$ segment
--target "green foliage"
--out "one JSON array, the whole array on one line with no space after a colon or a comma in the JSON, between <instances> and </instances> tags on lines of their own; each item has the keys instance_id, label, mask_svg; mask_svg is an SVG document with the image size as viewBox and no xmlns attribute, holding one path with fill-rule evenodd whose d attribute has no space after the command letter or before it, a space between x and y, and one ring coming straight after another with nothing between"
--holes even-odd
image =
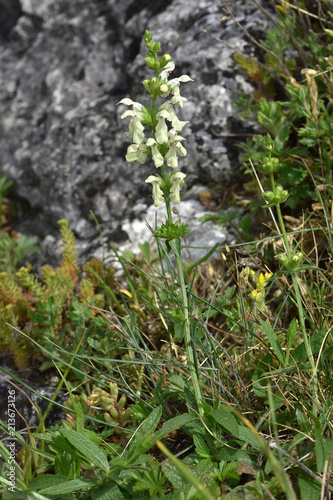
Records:
<instances>
[{"instance_id":1,"label":"green foliage","mask_svg":"<svg viewBox=\"0 0 333 500\"><path fill-rule=\"evenodd\" d=\"M332 168L333 138L331 126L333 109L331 104L332 85L329 75L333 69L332 56L332 46L319 32L312 17L307 17L308 21L313 23L313 30L303 32L301 27L304 22L303 15L290 8L287 12L280 8L281 16L277 21L277 25L267 33L267 40L260 42L265 51L266 71L269 70L271 78L280 81L279 88L280 99L269 100L266 95L271 92L263 92L257 103L253 103L251 109L247 107L245 119L250 116L255 118L272 140L270 145L264 142L261 136L256 136L245 145L240 145L245 151L244 161L251 159L257 166L267 153L267 148L270 147L272 155L276 156L282 163L278 181L291 192L287 203L290 208L296 209L302 201L310 197L317 202L316 184L325 184L328 198L332 193ZM244 65L237 59L242 69L253 79L253 60ZM261 75L259 88L263 89L268 85L266 76ZM299 53L289 62L285 54L292 51ZM323 13L322 24L329 26L331 20ZM244 109L244 99L237 104ZM300 83L295 79L301 73ZM283 89L280 82L284 82Z\"/></svg>"},{"instance_id":2,"label":"green foliage","mask_svg":"<svg viewBox=\"0 0 333 500\"><path fill-rule=\"evenodd\" d=\"M306 0L292 9L286 4L277 7L280 17L262 45L267 51L261 62L240 57L236 59L259 88L244 113L255 116L265 131L243 146L260 176L264 199L270 206L264 215L273 214L275 223L263 219L267 237L260 237L261 226L252 227L257 218L233 209L205 216L223 226L240 221L236 227L241 243L223 249L222 259L210 260L218 247L211 248L197 263L183 266L183 273L177 272L168 252L172 250L178 264L181 259L183 227L177 223L159 228L167 240L166 249L156 237L157 253L148 242L140 246L142 255L113 253L124 274L95 259L79 268L74 235L64 220L59 223L64 244L63 259L59 267L44 266L38 281L28 265L18 270L19 258L4 260L0 272L0 348L10 350L18 367L28 368L33 355L50 359L41 366L44 371L55 365L61 378L57 390L65 383L69 398L62 406L67 415L55 427L45 428L45 415L40 415L39 429L29 429L27 443L18 432L14 436L23 448L16 458L17 498L111 499L155 498L182 499L253 499L302 500L320 498L333 489L331 454L333 439L332 412L333 391L332 276L332 134L328 125L332 118L332 68L330 36L305 10L311 6ZM0 481L3 499L11 498L8 488L8 471L3 466ZM302 215L302 200L310 196L321 207ZM320 22L332 29L333 16L322 11ZM10 454L1 440L0 453L8 463ZM159 48L146 32L145 36L152 53ZM305 33L301 30L304 15L313 28ZM0 422L1 429L9 435L7 422ZM200 398L195 392L194 378L200 390ZM322 1L326 8L333 5L331 0ZM4 247L13 245L9 235ZM153 67L157 61L150 58L147 63ZM259 231L249 243L251 232ZM287 51L294 59L282 56Z\"/></svg>"}]
</instances>

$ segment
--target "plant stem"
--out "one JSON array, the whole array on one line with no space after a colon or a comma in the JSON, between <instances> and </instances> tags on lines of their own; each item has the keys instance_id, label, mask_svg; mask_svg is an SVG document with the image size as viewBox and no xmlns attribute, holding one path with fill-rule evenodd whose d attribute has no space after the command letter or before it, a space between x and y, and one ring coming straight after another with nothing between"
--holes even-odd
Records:
<instances>
[{"instance_id":1,"label":"plant stem","mask_svg":"<svg viewBox=\"0 0 333 500\"><path fill-rule=\"evenodd\" d=\"M190 324L188 301L188 299L184 277L184 271L182 263L181 255L178 255L178 252L174 252L176 260L180 284L182 301L183 303L184 325L184 332L185 346L187 358L187 362L189 369L193 385L194 394L197 402L199 414L202 417L204 413L202 406L202 395L198 379L198 375L195 364L194 359L194 350L192 342Z\"/></svg>"},{"instance_id":2,"label":"plant stem","mask_svg":"<svg viewBox=\"0 0 333 500\"><path fill-rule=\"evenodd\" d=\"M170 205L169 192L165 191L164 194L165 201L166 205L168 220L171 225L173 221L172 218L171 207ZM164 163L161 167L163 178L163 179L165 182L167 177L166 173Z\"/></svg>"},{"instance_id":3,"label":"plant stem","mask_svg":"<svg viewBox=\"0 0 333 500\"><path fill-rule=\"evenodd\" d=\"M184 336L187 359L187 363L189 368L190 376L192 380L194 393L198 408L199 414L202 417L204 413L202 406L202 395L198 379L198 374L194 360L195 358L195 349L192 343L187 292L185 283L184 272L181 256L181 250L180 237L176 240L172 240L169 242L175 257L177 266L183 306L184 322ZM156 140L156 97L152 95L152 130L154 139ZM169 193L166 188L164 191L164 196L169 224L173 224ZM167 176L164 163L161 167L162 176L165 183L167 180ZM156 77L159 78L159 71L156 71ZM158 61L157 56L155 53L155 60Z\"/></svg>"},{"instance_id":4,"label":"plant stem","mask_svg":"<svg viewBox=\"0 0 333 500\"><path fill-rule=\"evenodd\" d=\"M313 392L313 397L314 413L317 408L318 382L317 371L314 359L309 340L307 335L305 323L304 311L300 293L300 290L298 280L298 273L292 270L290 270L291 275L293 283L294 291L299 315L299 319L304 343L305 348L310 362L313 375L312 374ZM292 254L285 227L282 215L280 204L276 204L276 209L279 222L288 258L291 260ZM275 194L276 188L273 174L270 174L271 179L272 189Z\"/></svg>"}]
</instances>

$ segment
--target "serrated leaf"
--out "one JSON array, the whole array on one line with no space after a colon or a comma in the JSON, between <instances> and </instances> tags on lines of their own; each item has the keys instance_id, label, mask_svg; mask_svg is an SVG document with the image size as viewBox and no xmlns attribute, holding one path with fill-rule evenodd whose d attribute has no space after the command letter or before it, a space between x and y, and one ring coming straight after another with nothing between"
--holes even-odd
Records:
<instances>
[{"instance_id":1,"label":"serrated leaf","mask_svg":"<svg viewBox=\"0 0 333 500\"><path fill-rule=\"evenodd\" d=\"M246 443L250 444L255 450L260 451L261 447L258 441L253 433L250 429L242 425L239 429L239 439Z\"/></svg>"},{"instance_id":2,"label":"serrated leaf","mask_svg":"<svg viewBox=\"0 0 333 500\"><path fill-rule=\"evenodd\" d=\"M210 452L208 447L206 443L202 437L200 435L196 434L193 437L194 444L195 446L195 450L197 454L204 458L209 458L210 456Z\"/></svg>"},{"instance_id":3,"label":"serrated leaf","mask_svg":"<svg viewBox=\"0 0 333 500\"><path fill-rule=\"evenodd\" d=\"M63 436L79 451L81 455L85 456L88 463L92 463L96 466L107 472L109 470L109 466L108 461L102 450L101 450L85 435L78 434L76 431L70 429L66 429L62 431Z\"/></svg>"},{"instance_id":4,"label":"serrated leaf","mask_svg":"<svg viewBox=\"0 0 333 500\"><path fill-rule=\"evenodd\" d=\"M38 490L51 487L54 487L59 484L63 483L68 482L68 481L67 477L48 474L44 474L32 479L30 483L29 484L29 490L32 491Z\"/></svg>"},{"instance_id":5,"label":"serrated leaf","mask_svg":"<svg viewBox=\"0 0 333 500\"><path fill-rule=\"evenodd\" d=\"M216 410L211 410L210 414L220 425L234 436L237 437L239 436L239 425L236 419L230 409L223 405Z\"/></svg>"},{"instance_id":6,"label":"serrated leaf","mask_svg":"<svg viewBox=\"0 0 333 500\"><path fill-rule=\"evenodd\" d=\"M187 413L175 417L165 422L162 426L156 433L156 438L160 440L172 432L190 423L198 420L198 417L194 414Z\"/></svg>"},{"instance_id":7,"label":"serrated leaf","mask_svg":"<svg viewBox=\"0 0 333 500\"><path fill-rule=\"evenodd\" d=\"M112 484L104 486L102 486L96 489L94 489L90 492L90 496L92 500L124 500L125 498L120 490L118 486L112 483Z\"/></svg>"},{"instance_id":8,"label":"serrated leaf","mask_svg":"<svg viewBox=\"0 0 333 500\"><path fill-rule=\"evenodd\" d=\"M67 480L60 484L45 488L39 491L39 493L43 494L58 495L63 495L71 493L75 491L81 490L85 490L89 488L98 484L97 482L89 479L75 479L69 481Z\"/></svg>"},{"instance_id":9,"label":"serrated leaf","mask_svg":"<svg viewBox=\"0 0 333 500\"><path fill-rule=\"evenodd\" d=\"M57 455L55 458L55 469L56 475L62 476L64 477L73 479L75 477L71 476L72 472L71 468L71 464L69 460L68 461L64 455Z\"/></svg>"}]
</instances>

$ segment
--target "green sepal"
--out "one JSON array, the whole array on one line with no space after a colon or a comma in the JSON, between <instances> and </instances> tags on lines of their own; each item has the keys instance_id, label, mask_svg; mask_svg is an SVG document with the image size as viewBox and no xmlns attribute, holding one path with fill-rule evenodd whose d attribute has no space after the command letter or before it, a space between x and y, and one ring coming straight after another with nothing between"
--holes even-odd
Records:
<instances>
[{"instance_id":1,"label":"green sepal","mask_svg":"<svg viewBox=\"0 0 333 500\"><path fill-rule=\"evenodd\" d=\"M169 240L174 240L178 238L182 237L189 233L190 231L187 224L181 223L178 221L172 222L166 221L166 223L156 228L154 232L155 237L162 238Z\"/></svg>"},{"instance_id":2,"label":"green sepal","mask_svg":"<svg viewBox=\"0 0 333 500\"><path fill-rule=\"evenodd\" d=\"M153 124L153 120L154 114L152 108L147 106L144 106L141 111L141 112L143 116L142 124L145 126L152 126Z\"/></svg>"}]
</instances>

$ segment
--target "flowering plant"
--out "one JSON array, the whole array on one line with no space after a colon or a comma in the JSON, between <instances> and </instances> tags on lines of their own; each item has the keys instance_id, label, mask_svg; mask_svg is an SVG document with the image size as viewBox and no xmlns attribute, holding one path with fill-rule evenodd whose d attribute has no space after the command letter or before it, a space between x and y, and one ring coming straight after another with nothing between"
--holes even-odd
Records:
<instances>
[{"instance_id":1,"label":"flowering plant","mask_svg":"<svg viewBox=\"0 0 333 500\"><path fill-rule=\"evenodd\" d=\"M170 230L163 233L159 232L159 237L170 239L182 236L188 232L187 226L183 224L177 224L177 232L173 226L170 203L180 204L180 187L184 182L186 175L182 172L174 170L178 168L178 156L185 157L187 152L182 143L186 139L179 134L188 122L180 120L176 113L176 108L182 108L186 98L180 95L180 84L191 81L190 77L185 75L169 80L169 76L176 67L169 54L164 54L159 60L157 54L160 49L160 43L153 42L151 33L146 29L144 37L148 51L145 61L149 68L155 72L155 77L143 80L143 85L152 101L151 107L143 105L128 98L123 99L117 104L125 104L131 108L120 115L122 119L130 116L129 129L126 135L134 142L127 148L126 161L131 162L137 161L141 164L145 163L150 154L156 167L161 169L161 175L155 173L149 176L145 182L152 184L152 196L156 207L161 206L165 201L168 215L168 226ZM159 98L166 99L161 105L157 106L157 102ZM166 174L166 165L172 169L171 173ZM148 127L151 134L146 135Z\"/></svg>"},{"instance_id":2,"label":"flowering plant","mask_svg":"<svg viewBox=\"0 0 333 500\"><path fill-rule=\"evenodd\" d=\"M185 281L186 274L182 264L181 253L181 242L180 238L189 232L188 226L178 221L173 222L170 203L180 204L180 187L184 182L186 175L178 170L178 156L185 157L187 152L182 143L186 139L179 134L188 122L180 120L176 113L176 108L182 108L186 99L180 95L180 84L191 81L190 77L185 75L169 80L169 76L176 67L169 54L164 54L159 60L157 54L160 49L160 43L153 42L151 33L146 30L143 38L146 44L148 51L145 61L149 68L155 72L155 76L142 82L151 100L151 107L143 105L128 98L123 99L117 104L125 104L131 108L122 114L120 118L130 117L129 129L127 135L133 142L127 149L126 158L128 162L138 161L141 165L145 163L149 155L151 155L156 168L160 170L160 174L156 173L149 175L145 182L152 184L152 195L156 208L165 202L167 213L167 221L153 231L155 238L165 238L167 252L173 251L176 261L183 308L180 325L182 332L181 336L185 341L187 360L199 414L203 415L202 395L200 386L197 365L194 361L196 353L190 329L189 306ZM157 107L157 99L164 99L163 103ZM166 166L171 168L171 172L166 173Z\"/></svg>"}]
</instances>

